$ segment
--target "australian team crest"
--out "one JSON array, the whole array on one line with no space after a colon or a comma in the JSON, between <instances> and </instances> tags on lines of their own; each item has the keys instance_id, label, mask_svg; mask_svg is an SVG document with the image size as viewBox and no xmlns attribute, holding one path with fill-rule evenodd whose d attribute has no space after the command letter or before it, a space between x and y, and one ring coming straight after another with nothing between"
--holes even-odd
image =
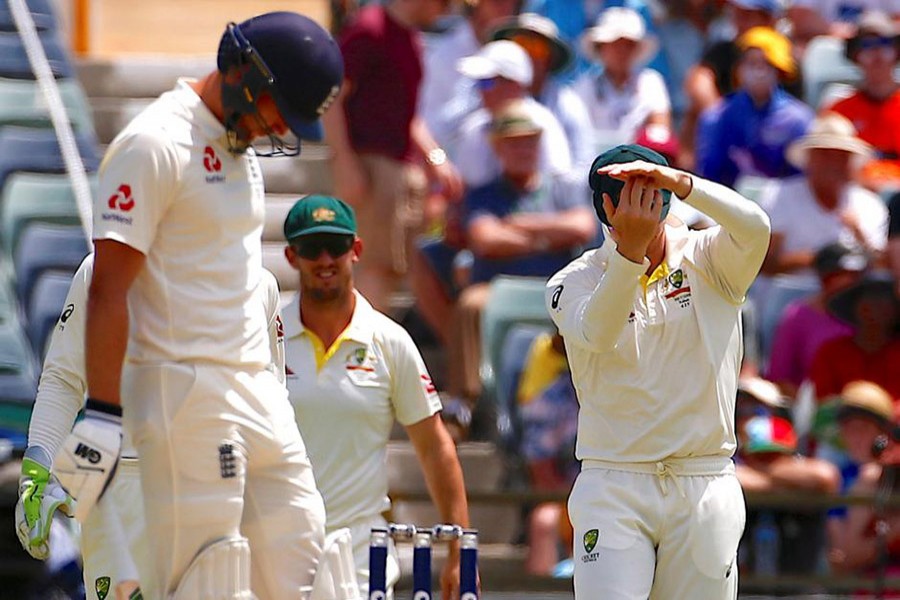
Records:
<instances>
[{"instance_id":1,"label":"australian team crest","mask_svg":"<svg viewBox=\"0 0 900 600\"><path fill-rule=\"evenodd\" d=\"M669 275L668 280L671 286L677 289L681 288L684 282L684 275L682 270L678 269Z\"/></svg>"},{"instance_id":2,"label":"australian team crest","mask_svg":"<svg viewBox=\"0 0 900 600\"><path fill-rule=\"evenodd\" d=\"M312 219L316 222L329 222L334 221L336 217L336 212L326 207L320 207L315 209L312 213Z\"/></svg>"},{"instance_id":3,"label":"australian team crest","mask_svg":"<svg viewBox=\"0 0 900 600\"><path fill-rule=\"evenodd\" d=\"M99 600L105 600L109 593L111 585L111 578L108 576L98 577L95 581L95 591Z\"/></svg>"},{"instance_id":4,"label":"australian team crest","mask_svg":"<svg viewBox=\"0 0 900 600\"><path fill-rule=\"evenodd\" d=\"M345 366L348 371L357 371L374 372L374 368L375 356L369 353L367 347L361 347L355 349L346 356L345 361Z\"/></svg>"},{"instance_id":5,"label":"australian team crest","mask_svg":"<svg viewBox=\"0 0 900 600\"><path fill-rule=\"evenodd\" d=\"M583 544L585 553L590 554L595 547L598 541L599 537L599 533L598 529L593 529L586 531L583 537Z\"/></svg>"}]
</instances>

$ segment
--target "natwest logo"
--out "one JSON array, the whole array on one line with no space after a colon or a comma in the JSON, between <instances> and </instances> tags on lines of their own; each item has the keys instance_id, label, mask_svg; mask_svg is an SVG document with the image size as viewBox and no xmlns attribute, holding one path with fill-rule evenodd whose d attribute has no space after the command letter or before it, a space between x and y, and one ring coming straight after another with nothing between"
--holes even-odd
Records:
<instances>
[{"instance_id":1,"label":"natwest logo","mask_svg":"<svg viewBox=\"0 0 900 600\"><path fill-rule=\"evenodd\" d=\"M203 165L207 172L213 173L217 173L221 171L222 165L221 161L216 154L214 150L211 146L207 145L204 150L204 154Z\"/></svg>"},{"instance_id":2,"label":"natwest logo","mask_svg":"<svg viewBox=\"0 0 900 600\"><path fill-rule=\"evenodd\" d=\"M132 210L135 205L135 201L132 196L132 191L130 185L126 184L121 184L116 191L108 200L108 208L112 210L119 210L123 212L128 212Z\"/></svg>"}]
</instances>

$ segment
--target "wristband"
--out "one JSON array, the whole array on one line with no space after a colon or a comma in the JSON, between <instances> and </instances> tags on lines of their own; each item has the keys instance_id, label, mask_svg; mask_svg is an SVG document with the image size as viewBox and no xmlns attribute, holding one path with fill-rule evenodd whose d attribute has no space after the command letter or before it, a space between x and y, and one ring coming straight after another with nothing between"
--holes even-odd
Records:
<instances>
[{"instance_id":1,"label":"wristband","mask_svg":"<svg viewBox=\"0 0 900 600\"><path fill-rule=\"evenodd\" d=\"M90 397L88 397L85 407L85 412L96 412L101 413L102 416L114 417L121 420L122 414L122 407L108 402Z\"/></svg>"}]
</instances>

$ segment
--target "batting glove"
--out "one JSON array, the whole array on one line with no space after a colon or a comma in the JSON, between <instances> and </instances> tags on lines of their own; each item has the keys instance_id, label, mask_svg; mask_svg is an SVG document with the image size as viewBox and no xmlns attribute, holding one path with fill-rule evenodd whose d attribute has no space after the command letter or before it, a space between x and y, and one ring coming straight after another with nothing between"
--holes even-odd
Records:
<instances>
[{"instance_id":1,"label":"batting glove","mask_svg":"<svg viewBox=\"0 0 900 600\"><path fill-rule=\"evenodd\" d=\"M33 557L40 560L46 560L49 554L49 537L53 518L57 510L71 517L75 509L74 500L69 496L50 472L50 457L46 450L38 445L27 448L22 463L22 468L19 480L19 495L15 510L16 533L24 549Z\"/></svg>"},{"instance_id":2,"label":"batting glove","mask_svg":"<svg viewBox=\"0 0 900 600\"><path fill-rule=\"evenodd\" d=\"M86 405L84 419L77 423L59 451L54 462L54 472L62 485L77 501L74 517L82 524L110 484L119 460L122 440L122 412L119 406L89 398Z\"/></svg>"}]
</instances>

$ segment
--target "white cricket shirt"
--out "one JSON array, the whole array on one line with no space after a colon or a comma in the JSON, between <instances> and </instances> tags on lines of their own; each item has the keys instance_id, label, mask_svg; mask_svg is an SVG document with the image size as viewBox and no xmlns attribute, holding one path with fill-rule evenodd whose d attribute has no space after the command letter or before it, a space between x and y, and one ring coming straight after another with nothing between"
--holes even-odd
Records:
<instances>
[{"instance_id":1,"label":"white cricket shirt","mask_svg":"<svg viewBox=\"0 0 900 600\"><path fill-rule=\"evenodd\" d=\"M264 367L271 363L263 306L252 298L262 269L260 238L264 219L264 189L259 165L252 149L238 156L228 153L225 129L184 79L173 90L162 95L127 125L111 144L99 171L99 190L94 209L94 239L113 239L146 254L146 264L129 291L130 325L129 359L136 362L194 361Z\"/></svg>"},{"instance_id":2,"label":"white cricket shirt","mask_svg":"<svg viewBox=\"0 0 900 600\"><path fill-rule=\"evenodd\" d=\"M386 462L386 449L394 419L407 427L437 413L441 408L440 400L418 350L406 330L373 307L357 292L355 311L348 327L328 350L324 348L321 341L299 321L299 294L284 311L287 385L300 430L312 464L317 486L325 501L328 530L343 526L354 520L379 514L390 508Z\"/></svg>"},{"instance_id":3,"label":"white cricket shirt","mask_svg":"<svg viewBox=\"0 0 900 600\"><path fill-rule=\"evenodd\" d=\"M618 254L614 240L608 239L601 248L585 253L550 279L546 295L548 310L564 338L573 380L580 404L576 454L578 458L619 462L653 462L672 457L731 456L735 450L734 405L742 351L740 307L769 247L769 221L762 209L729 188L695 177L693 189L686 201L721 224L703 231L668 226L665 262L647 279L644 274L650 262L634 263Z\"/></svg>"},{"instance_id":4,"label":"white cricket shirt","mask_svg":"<svg viewBox=\"0 0 900 600\"><path fill-rule=\"evenodd\" d=\"M85 333L87 298L93 267L93 254L88 254L75 273L66 298L63 310L51 335L29 424L28 445L38 445L47 450L50 456L54 457L71 430L77 415L84 406L87 390L85 355ZM273 274L264 268L257 289L256 299L264 309L268 323L268 337L274 360L269 367L283 383L284 381L283 328L280 314L278 285ZM122 458L137 458L127 429L123 429Z\"/></svg>"}]
</instances>

